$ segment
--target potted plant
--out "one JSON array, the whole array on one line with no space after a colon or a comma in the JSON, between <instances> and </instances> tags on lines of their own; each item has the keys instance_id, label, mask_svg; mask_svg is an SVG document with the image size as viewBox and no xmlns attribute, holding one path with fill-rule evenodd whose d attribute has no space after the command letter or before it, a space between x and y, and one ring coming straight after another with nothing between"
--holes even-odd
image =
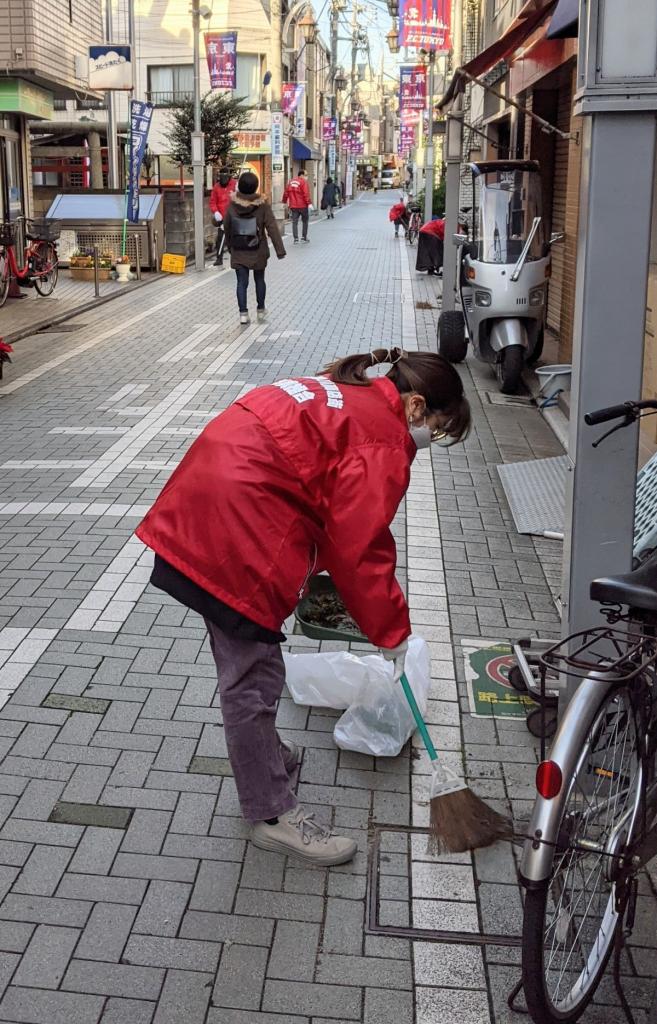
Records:
<instances>
[{"instance_id":1,"label":"potted plant","mask_svg":"<svg viewBox=\"0 0 657 1024\"><path fill-rule=\"evenodd\" d=\"M131 278L130 263L130 258L126 253L115 260L115 267L118 281L124 283L129 282Z\"/></svg>"},{"instance_id":2,"label":"potted plant","mask_svg":"<svg viewBox=\"0 0 657 1024\"><path fill-rule=\"evenodd\" d=\"M69 267L71 278L76 280L89 281L94 281L94 261L93 250L85 249L87 250L78 250L71 255L69 262ZM112 259L113 258L111 252L104 252L99 254L98 269L99 280L109 280L111 275Z\"/></svg>"}]
</instances>

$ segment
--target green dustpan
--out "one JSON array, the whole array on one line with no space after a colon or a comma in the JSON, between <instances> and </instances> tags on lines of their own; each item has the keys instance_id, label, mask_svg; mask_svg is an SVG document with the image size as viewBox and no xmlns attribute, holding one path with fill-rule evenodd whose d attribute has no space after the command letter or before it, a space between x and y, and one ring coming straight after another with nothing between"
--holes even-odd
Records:
<instances>
[{"instance_id":1,"label":"green dustpan","mask_svg":"<svg viewBox=\"0 0 657 1024\"><path fill-rule=\"evenodd\" d=\"M319 594L333 594L340 596L330 576L324 575L317 575L310 579L307 595L300 601L295 610L295 618L302 633L307 637L318 640L339 640L345 642L369 643L368 639L361 633L330 627L324 627L308 621L306 617L311 599Z\"/></svg>"}]
</instances>

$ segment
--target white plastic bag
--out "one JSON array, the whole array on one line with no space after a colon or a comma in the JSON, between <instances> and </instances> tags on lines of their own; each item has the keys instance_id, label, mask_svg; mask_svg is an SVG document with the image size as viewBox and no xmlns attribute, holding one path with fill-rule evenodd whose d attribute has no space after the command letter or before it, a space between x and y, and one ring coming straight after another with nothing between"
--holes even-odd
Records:
<instances>
[{"instance_id":1,"label":"white plastic bag","mask_svg":"<svg viewBox=\"0 0 657 1024\"><path fill-rule=\"evenodd\" d=\"M331 708L343 710L355 702L368 680L367 660L346 651L303 654L284 654L287 686L293 699L297 704Z\"/></svg>"},{"instance_id":2,"label":"white plastic bag","mask_svg":"<svg viewBox=\"0 0 657 1024\"><path fill-rule=\"evenodd\" d=\"M339 748L371 755L393 757L398 755L416 727L415 722L400 683L395 683L393 675L394 667L392 662L387 662L379 655L363 657L360 662L366 667L368 677L356 700L345 712L336 724L334 731L334 738ZM405 665L406 674L421 712L425 713L430 685L430 657L427 645L420 637L412 636L409 641L409 648Z\"/></svg>"}]
</instances>

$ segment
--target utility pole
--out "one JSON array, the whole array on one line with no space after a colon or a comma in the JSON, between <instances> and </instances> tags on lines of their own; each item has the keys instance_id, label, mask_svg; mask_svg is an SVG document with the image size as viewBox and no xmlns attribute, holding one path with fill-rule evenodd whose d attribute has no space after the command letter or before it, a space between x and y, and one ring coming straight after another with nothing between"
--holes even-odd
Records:
<instances>
[{"instance_id":1,"label":"utility pole","mask_svg":"<svg viewBox=\"0 0 657 1024\"><path fill-rule=\"evenodd\" d=\"M433 200L435 161L433 131L433 104L435 81L435 51L430 51L429 56L429 67L427 96L428 116L428 138L425 153L425 201L424 218L425 222L431 221L433 212Z\"/></svg>"},{"instance_id":2,"label":"utility pole","mask_svg":"<svg viewBox=\"0 0 657 1024\"><path fill-rule=\"evenodd\" d=\"M108 162L108 187L111 191L120 189L119 174L118 147L118 131L115 93L110 90L105 93L105 99L108 116L107 136ZM113 42L113 15L112 6L113 0L106 0L106 40L108 44Z\"/></svg>"},{"instance_id":3,"label":"utility pole","mask_svg":"<svg viewBox=\"0 0 657 1024\"><path fill-rule=\"evenodd\" d=\"M452 238L458 227L461 164L462 158L463 120L462 99L460 93L447 119L446 150L446 172L445 235L442 294L442 312L453 312L455 308L457 273L457 251L452 242ZM453 0L452 49L452 69L453 73L462 65L462 38L463 0Z\"/></svg>"},{"instance_id":4,"label":"utility pole","mask_svg":"<svg viewBox=\"0 0 657 1024\"><path fill-rule=\"evenodd\" d=\"M193 185L194 234L195 268L198 273L205 270L204 194L205 155L204 150L204 135L201 129L200 63L199 43L200 27L200 0L192 0L193 50L194 74L194 130L191 137L192 151Z\"/></svg>"},{"instance_id":5,"label":"utility pole","mask_svg":"<svg viewBox=\"0 0 657 1024\"><path fill-rule=\"evenodd\" d=\"M577 292L574 323L573 374L564 544L563 628L569 632L587 628L599 622L599 608L591 603L588 589L593 578L629 572L632 560L638 438L638 425L625 428L595 450L592 445L613 423L592 429L583 422L587 412L641 398L646 302L656 137L657 85L654 56L657 39L657 12L653 0L636 0L630 19L618 0L607 4L591 0L580 5L577 79L574 112L580 115L582 160L578 238ZM632 255L628 260L617 259L619 249Z\"/></svg>"},{"instance_id":6,"label":"utility pole","mask_svg":"<svg viewBox=\"0 0 657 1024\"><path fill-rule=\"evenodd\" d=\"M283 127L283 117L281 113L282 81L282 17L281 0L270 0L270 54L267 68L271 71L271 99L272 125L284 142ZM284 170L275 169L272 159L272 192L271 196L272 208L275 218L282 221L284 214L282 202L284 187ZM284 156L278 166L284 166Z\"/></svg>"}]
</instances>

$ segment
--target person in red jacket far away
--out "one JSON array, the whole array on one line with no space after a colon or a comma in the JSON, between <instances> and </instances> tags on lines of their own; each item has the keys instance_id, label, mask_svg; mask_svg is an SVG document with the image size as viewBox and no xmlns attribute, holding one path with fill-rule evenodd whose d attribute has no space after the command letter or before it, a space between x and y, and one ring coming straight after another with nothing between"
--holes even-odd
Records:
<instances>
[{"instance_id":1,"label":"person in red jacket far away","mask_svg":"<svg viewBox=\"0 0 657 1024\"><path fill-rule=\"evenodd\" d=\"M223 221L229 204L234 194L237 190L237 180L231 176L230 170L222 167L219 172L218 179L214 185L210 197L210 206L217 228L216 257L214 266L223 266L223 246L224 234Z\"/></svg>"},{"instance_id":2,"label":"person in red jacket far away","mask_svg":"<svg viewBox=\"0 0 657 1024\"><path fill-rule=\"evenodd\" d=\"M282 199L283 203L288 205L291 213L294 245L298 243L298 223L300 217L302 221L302 241L308 242L309 211L311 204L311 198L308 184L304 170L300 170L297 176L291 179L286 185Z\"/></svg>"},{"instance_id":3,"label":"person in red jacket far away","mask_svg":"<svg viewBox=\"0 0 657 1024\"><path fill-rule=\"evenodd\" d=\"M411 628L406 600L395 577L396 549L389 527L409 484L411 464L417 451L436 440L460 441L469 431L470 410L458 372L438 354L391 349L338 359L317 376L282 380L252 390L211 421L195 441L138 528L137 536L156 552L152 583L204 617L216 666L225 737L242 813L253 826L252 841L259 847L297 856L305 862L324 866L346 862L356 853L356 843L317 823L299 807L289 779L300 753L293 743L282 741L275 728L277 706L285 681L281 626L302 597L313 574L329 571L349 611L369 639L394 663L395 680L400 679Z\"/></svg>"},{"instance_id":4,"label":"person in red jacket far away","mask_svg":"<svg viewBox=\"0 0 657 1024\"><path fill-rule=\"evenodd\" d=\"M395 225L395 237L398 237L400 225L406 234L409 222L409 217L407 208L405 203L401 200L392 206L389 212L389 220Z\"/></svg>"}]
</instances>

